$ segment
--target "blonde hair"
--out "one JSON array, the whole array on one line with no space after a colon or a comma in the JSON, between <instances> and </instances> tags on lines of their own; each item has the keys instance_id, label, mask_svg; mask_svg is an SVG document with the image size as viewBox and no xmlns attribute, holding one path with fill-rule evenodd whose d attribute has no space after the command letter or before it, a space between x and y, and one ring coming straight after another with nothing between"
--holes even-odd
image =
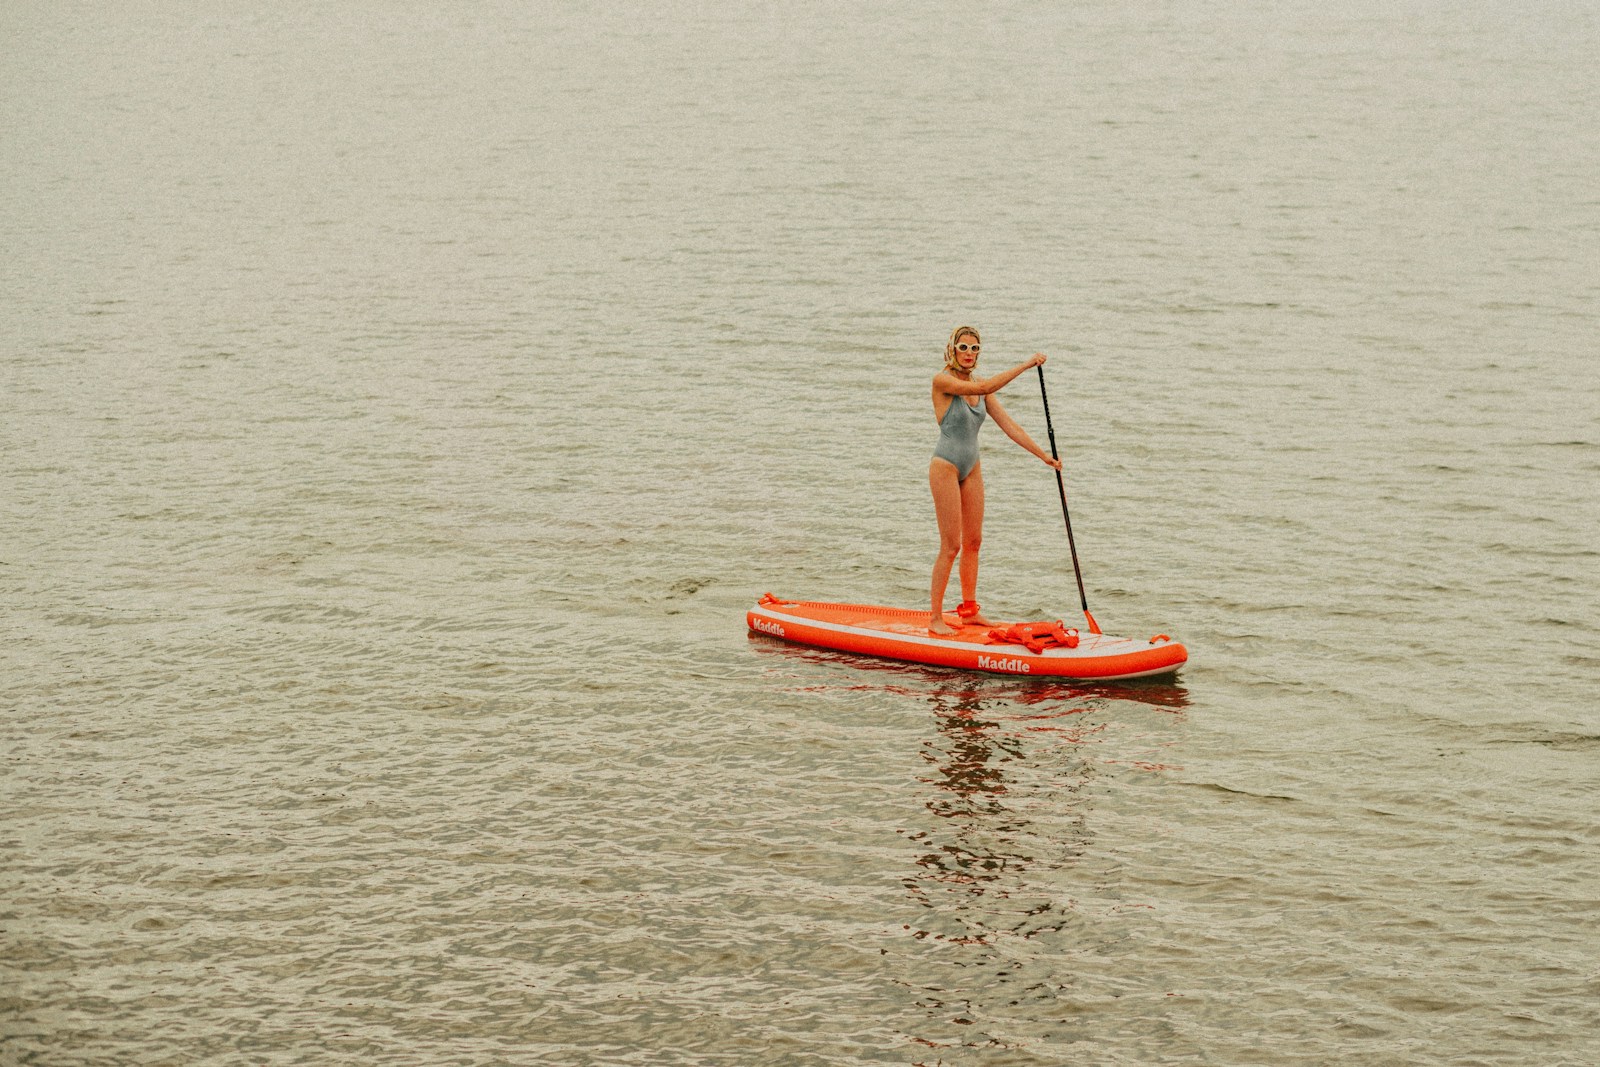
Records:
<instances>
[{"instance_id":1,"label":"blonde hair","mask_svg":"<svg viewBox=\"0 0 1600 1067\"><path fill-rule=\"evenodd\" d=\"M963 336L970 336L981 344L981 339L976 329L969 326L958 326L952 332L946 346L945 353L945 369L954 372L961 369L956 359L955 345Z\"/></svg>"}]
</instances>

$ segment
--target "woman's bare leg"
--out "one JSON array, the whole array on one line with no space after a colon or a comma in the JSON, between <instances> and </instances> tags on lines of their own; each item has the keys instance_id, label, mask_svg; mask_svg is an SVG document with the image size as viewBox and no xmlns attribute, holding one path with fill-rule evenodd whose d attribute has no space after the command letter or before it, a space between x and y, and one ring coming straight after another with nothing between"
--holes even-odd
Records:
<instances>
[{"instance_id":1,"label":"woman's bare leg","mask_svg":"<svg viewBox=\"0 0 1600 1067\"><path fill-rule=\"evenodd\" d=\"M980 461L960 485L961 523L959 576L963 601L975 601L978 575L985 502L984 487ZM972 616L964 621L969 625L993 625L980 614Z\"/></svg>"},{"instance_id":2,"label":"woman's bare leg","mask_svg":"<svg viewBox=\"0 0 1600 1067\"><path fill-rule=\"evenodd\" d=\"M934 502L940 537L940 546L933 567L931 583L931 611L929 625L930 632L949 635L958 632L943 620L942 605L952 565L961 549L962 537L963 489L956 468L946 460L935 458L930 461L929 482Z\"/></svg>"}]
</instances>

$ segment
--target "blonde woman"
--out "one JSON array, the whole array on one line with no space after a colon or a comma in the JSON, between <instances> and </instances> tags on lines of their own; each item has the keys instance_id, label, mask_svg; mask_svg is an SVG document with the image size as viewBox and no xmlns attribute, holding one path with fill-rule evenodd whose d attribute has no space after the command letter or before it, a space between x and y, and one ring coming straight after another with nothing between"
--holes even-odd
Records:
<instances>
[{"instance_id":1,"label":"blonde woman","mask_svg":"<svg viewBox=\"0 0 1600 1067\"><path fill-rule=\"evenodd\" d=\"M929 633L948 636L958 632L943 616L943 601L952 565L960 555L959 579L963 601L955 611L962 625L993 625L983 617L975 599L984 507L984 490L976 435L987 414L1009 438L1059 472L1062 463L1045 453L1009 415L994 394L1023 373L1046 362L1043 353L986 380L974 376L981 345L977 330L961 325L953 331L945 349L945 368L932 379L932 401L940 436L930 462L929 479L940 535L940 547L932 571Z\"/></svg>"}]
</instances>

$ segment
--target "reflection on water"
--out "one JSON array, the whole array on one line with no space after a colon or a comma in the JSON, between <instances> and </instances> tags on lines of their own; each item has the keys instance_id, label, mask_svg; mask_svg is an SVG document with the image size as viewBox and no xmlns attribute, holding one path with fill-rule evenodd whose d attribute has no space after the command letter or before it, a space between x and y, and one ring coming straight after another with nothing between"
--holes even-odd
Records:
<instances>
[{"instance_id":1,"label":"reflection on water","mask_svg":"<svg viewBox=\"0 0 1600 1067\"><path fill-rule=\"evenodd\" d=\"M1180 713L1189 700L1183 687L1169 683L1126 688L949 676L916 686L935 714L935 728L923 748L926 820L902 833L914 846L913 868L902 882L921 915L904 929L930 951L911 991L928 1027L911 1040L928 1048L1021 1048L998 1023L1025 1005L1053 1002L1073 986L1072 956L1087 949L1088 932L1077 929L1081 899L1107 891L1107 857L1094 857L1096 782L1102 771L1093 749L1111 732L1120 701Z\"/></svg>"},{"instance_id":2,"label":"reflection on water","mask_svg":"<svg viewBox=\"0 0 1600 1067\"><path fill-rule=\"evenodd\" d=\"M1025 818L1007 808L1008 792L1015 785L1007 773L1007 764L1025 758L1022 737L1007 735L1000 722L985 713L983 698L970 690L935 694L930 700L938 717L938 736L925 744L922 755L935 772L921 781L934 787L926 805L941 830L916 831L907 835L923 849L916 861L919 871L904 880L915 901L934 913L928 929L917 929L915 935L972 944L989 942L995 935L995 920L1009 922L1008 908L997 903L1009 898L1008 884L1019 883L1036 861L1029 839L1033 834ZM1079 834L1068 844L1066 860L1081 852L1082 819L1078 819ZM1082 781L1081 765L1065 788L1075 792Z\"/></svg>"},{"instance_id":3,"label":"reflection on water","mask_svg":"<svg viewBox=\"0 0 1600 1067\"><path fill-rule=\"evenodd\" d=\"M1159 775L1191 699L1187 688L1171 679L1097 685L967 673L812 649L754 635L750 646L758 655L792 663L805 694L846 693L875 708L888 701L933 711L932 725L920 744L919 807L908 807L897 833L906 844L902 882L910 910L900 925L910 944L891 980L908 1000L903 1035L936 1063L983 1048L1023 1058L1062 1039L1060 1019L1079 1017L1075 1002L1103 982L1104 961L1127 951L1128 916L1141 914L1142 900L1125 898L1118 830L1106 831L1119 772L1130 767Z\"/></svg>"}]
</instances>

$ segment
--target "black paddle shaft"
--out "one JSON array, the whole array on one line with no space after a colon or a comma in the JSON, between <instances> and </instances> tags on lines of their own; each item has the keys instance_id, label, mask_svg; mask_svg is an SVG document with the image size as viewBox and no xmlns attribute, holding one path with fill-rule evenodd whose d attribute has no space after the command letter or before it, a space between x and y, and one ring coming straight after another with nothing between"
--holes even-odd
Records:
<instances>
[{"instance_id":1,"label":"black paddle shaft","mask_svg":"<svg viewBox=\"0 0 1600 1067\"><path fill-rule=\"evenodd\" d=\"M1071 524L1061 471L1058 468L1055 472L1071 556L1083 611L1088 614L1087 601ZM1059 460L1049 409L1042 364L1035 366L1038 374L1052 458Z\"/></svg>"}]
</instances>

